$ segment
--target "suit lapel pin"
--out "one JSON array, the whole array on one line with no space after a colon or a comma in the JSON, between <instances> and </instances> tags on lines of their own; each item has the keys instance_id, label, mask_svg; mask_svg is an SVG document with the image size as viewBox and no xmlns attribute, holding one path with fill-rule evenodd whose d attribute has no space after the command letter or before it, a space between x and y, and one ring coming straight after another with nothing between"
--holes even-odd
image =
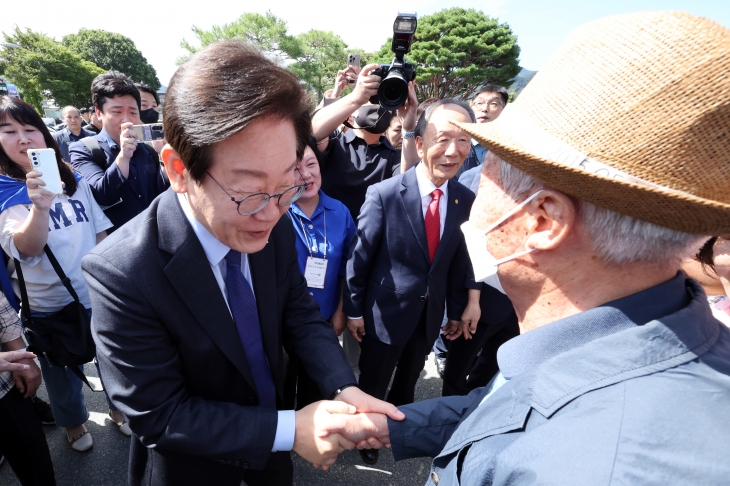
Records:
<instances>
[{"instance_id":1,"label":"suit lapel pin","mask_svg":"<svg viewBox=\"0 0 730 486\"><path fill-rule=\"evenodd\" d=\"M458 202L458 199L455 199L455 204L458 204L459 200Z\"/></svg>"}]
</instances>

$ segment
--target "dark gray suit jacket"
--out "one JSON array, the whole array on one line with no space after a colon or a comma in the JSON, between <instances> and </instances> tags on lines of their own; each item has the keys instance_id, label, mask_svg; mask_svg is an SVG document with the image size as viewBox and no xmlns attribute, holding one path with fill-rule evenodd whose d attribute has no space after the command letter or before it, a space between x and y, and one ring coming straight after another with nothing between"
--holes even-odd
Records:
<instances>
[{"instance_id":1,"label":"dark gray suit jacket","mask_svg":"<svg viewBox=\"0 0 730 486\"><path fill-rule=\"evenodd\" d=\"M428 341L435 342L443 321L445 301L449 318L459 320L466 304L467 290L464 284L470 269L469 259L460 225L468 219L475 195L454 179L448 181L448 196L445 226L434 261L430 263L421 199L414 167L405 173L369 187L358 221L357 234L351 245L351 252L347 265L346 281L348 288L344 295L343 310L350 317L364 316L366 332L387 344L403 347L418 324L424 306L428 306L426 328Z\"/></svg>"},{"instance_id":2,"label":"dark gray suit jacket","mask_svg":"<svg viewBox=\"0 0 730 486\"><path fill-rule=\"evenodd\" d=\"M67 128L62 129L62 130L52 133L52 135L58 145L62 155L63 160L70 163L71 162L70 158L69 149L70 144L73 143L70 139L70 130ZM96 135L95 134L83 128L81 128L80 138L84 138Z\"/></svg>"},{"instance_id":3,"label":"dark gray suit jacket","mask_svg":"<svg viewBox=\"0 0 730 486\"><path fill-rule=\"evenodd\" d=\"M212 485L218 478L229 477L233 468L262 469L271 453L277 425L277 411L259 407L255 385L236 328L200 242L188 222L174 192L168 190L137 217L103 241L83 259L82 266L90 291L93 310L92 326L103 383L112 401L129 419L130 428L146 448L132 446L130 482L137 484L150 477L153 484L164 482L165 470L206 469ZM281 341L290 341L309 375L318 383L325 397L344 385L356 382L331 326L322 318L299 270L293 230L289 218L283 218L274 228L263 251L248 255L265 350L281 401L286 363Z\"/></svg>"}]
</instances>

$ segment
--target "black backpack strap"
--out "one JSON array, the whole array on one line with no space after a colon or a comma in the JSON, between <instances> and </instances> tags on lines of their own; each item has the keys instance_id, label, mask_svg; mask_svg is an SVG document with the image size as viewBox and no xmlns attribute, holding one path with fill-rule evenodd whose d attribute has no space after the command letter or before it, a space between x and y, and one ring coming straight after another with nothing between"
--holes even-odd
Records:
<instances>
[{"instance_id":1,"label":"black backpack strap","mask_svg":"<svg viewBox=\"0 0 730 486\"><path fill-rule=\"evenodd\" d=\"M98 141L93 137L87 137L80 140L86 147L91 153L92 159L98 166L104 170L106 170L107 166L106 155L104 151L101 147Z\"/></svg>"},{"instance_id":2,"label":"black backpack strap","mask_svg":"<svg viewBox=\"0 0 730 486\"><path fill-rule=\"evenodd\" d=\"M25 283L21 267L21 264L18 259L14 258L14 262L16 271L18 276L19 285L21 297L21 315L24 319L29 320L30 316L29 302Z\"/></svg>"}]
</instances>

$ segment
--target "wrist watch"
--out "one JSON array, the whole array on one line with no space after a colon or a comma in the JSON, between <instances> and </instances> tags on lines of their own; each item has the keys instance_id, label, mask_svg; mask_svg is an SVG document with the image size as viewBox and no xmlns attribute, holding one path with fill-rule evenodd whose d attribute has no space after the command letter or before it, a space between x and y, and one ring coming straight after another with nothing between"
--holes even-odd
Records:
<instances>
[{"instance_id":1,"label":"wrist watch","mask_svg":"<svg viewBox=\"0 0 730 486\"><path fill-rule=\"evenodd\" d=\"M402 134L402 138L407 139L414 139L415 137L415 132L409 131L404 131Z\"/></svg>"},{"instance_id":2,"label":"wrist watch","mask_svg":"<svg viewBox=\"0 0 730 486\"><path fill-rule=\"evenodd\" d=\"M336 390L330 395L329 400L334 400L341 392L350 387L357 386L354 384L349 384L341 387Z\"/></svg>"}]
</instances>

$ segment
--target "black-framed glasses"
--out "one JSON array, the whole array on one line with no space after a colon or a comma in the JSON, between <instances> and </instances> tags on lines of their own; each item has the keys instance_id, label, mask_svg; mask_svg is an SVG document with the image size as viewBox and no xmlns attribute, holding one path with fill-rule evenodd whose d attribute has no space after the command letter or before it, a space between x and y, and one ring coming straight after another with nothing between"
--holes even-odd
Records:
<instances>
[{"instance_id":1,"label":"black-framed glasses","mask_svg":"<svg viewBox=\"0 0 730 486\"><path fill-rule=\"evenodd\" d=\"M503 106L502 104L496 101L492 101L488 102L478 102L473 104L472 106L478 110L480 111L495 110Z\"/></svg>"},{"instance_id":2,"label":"black-framed glasses","mask_svg":"<svg viewBox=\"0 0 730 486\"><path fill-rule=\"evenodd\" d=\"M226 191L208 171L208 176L220 187L237 206L238 213L243 216L254 214L264 208L272 198L277 198L277 204L281 207L286 207L298 200L307 188L309 184L296 185L278 194L256 193L248 196L238 201Z\"/></svg>"}]
</instances>

